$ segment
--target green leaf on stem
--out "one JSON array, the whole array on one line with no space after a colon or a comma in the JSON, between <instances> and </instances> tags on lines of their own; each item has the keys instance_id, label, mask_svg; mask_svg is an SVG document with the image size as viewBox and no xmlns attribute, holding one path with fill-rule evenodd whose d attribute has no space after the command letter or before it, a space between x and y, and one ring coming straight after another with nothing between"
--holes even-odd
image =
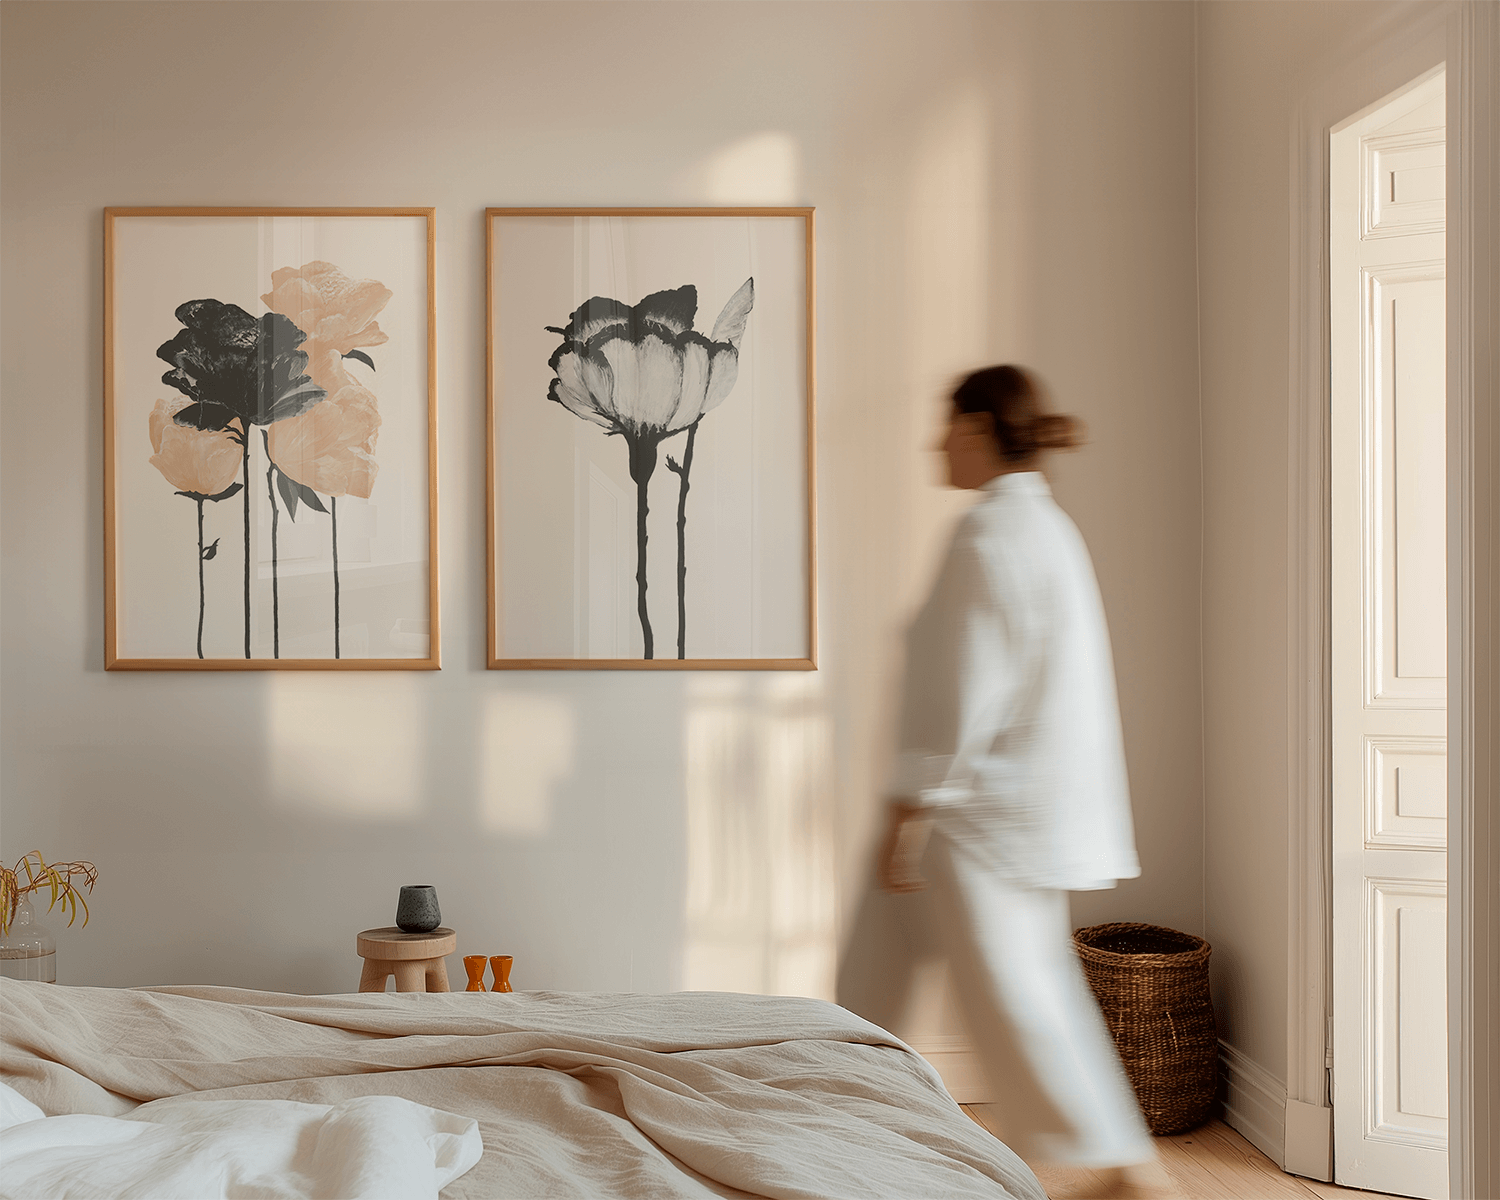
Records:
<instances>
[{"instance_id":1,"label":"green leaf on stem","mask_svg":"<svg viewBox=\"0 0 1500 1200\"><path fill-rule=\"evenodd\" d=\"M315 511L326 513L326 509L316 492L312 489L292 479L277 467L276 472L276 485L290 516L294 520L299 501Z\"/></svg>"}]
</instances>

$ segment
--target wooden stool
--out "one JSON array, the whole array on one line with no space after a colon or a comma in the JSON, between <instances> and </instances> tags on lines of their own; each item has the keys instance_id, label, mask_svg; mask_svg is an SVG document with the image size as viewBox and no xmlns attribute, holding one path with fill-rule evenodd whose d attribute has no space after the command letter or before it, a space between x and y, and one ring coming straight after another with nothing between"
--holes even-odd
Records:
<instances>
[{"instance_id":1,"label":"wooden stool","mask_svg":"<svg viewBox=\"0 0 1500 1200\"><path fill-rule=\"evenodd\" d=\"M384 992L386 978L394 974L397 992L448 992L450 987L444 958L456 949L456 932L450 928L440 927L428 933L409 933L394 926L364 930L357 937L357 951L364 961L358 992Z\"/></svg>"}]
</instances>

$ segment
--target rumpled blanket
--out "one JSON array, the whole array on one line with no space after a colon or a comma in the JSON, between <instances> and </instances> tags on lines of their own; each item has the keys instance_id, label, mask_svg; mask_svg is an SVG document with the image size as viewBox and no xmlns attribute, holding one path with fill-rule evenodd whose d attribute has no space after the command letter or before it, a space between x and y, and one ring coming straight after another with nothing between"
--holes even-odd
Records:
<instances>
[{"instance_id":1,"label":"rumpled blanket","mask_svg":"<svg viewBox=\"0 0 1500 1200\"><path fill-rule=\"evenodd\" d=\"M5 1200L49 1200L56 1197L138 1197L142 1200L226 1200L230 1197L288 1200L345 1197L361 1200L437 1200L439 1190L475 1165L483 1152L478 1123L392 1096L359 1097L330 1106L284 1100L224 1100L206 1104L190 1098L169 1098L142 1105L120 1118L88 1114L49 1116L0 1082L0 1196Z\"/></svg>"},{"instance_id":2,"label":"rumpled blanket","mask_svg":"<svg viewBox=\"0 0 1500 1200\"><path fill-rule=\"evenodd\" d=\"M962 1113L929 1066L892 1035L834 1005L816 1000L722 994L475 993L300 996L212 987L133 989L75 988L0 979L0 1078L48 1113L120 1116L169 1097L174 1110L213 1102L278 1099L333 1106L357 1097L395 1096L478 1122L486 1152L476 1167L442 1189L444 1198L571 1196L648 1197L980 1197L1046 1200L1038 1181L1011 1151Z\"/></svg>"}]
</instances>

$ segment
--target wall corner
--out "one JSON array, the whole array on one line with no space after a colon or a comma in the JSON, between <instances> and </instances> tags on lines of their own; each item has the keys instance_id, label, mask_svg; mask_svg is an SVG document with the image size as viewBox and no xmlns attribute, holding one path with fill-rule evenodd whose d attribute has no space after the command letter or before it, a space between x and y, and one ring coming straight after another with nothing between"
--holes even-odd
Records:
<instances>
[{"instance_id":1,"label":"wall corner","mask_svg":"<svg viewBox=\"0 0 1500 1200\"><path fill-rule=\"evenodd\" d=\"M1222 1039L1219 1043L1220 1089L1225 1121L1282 1169L1286 1170L1287 1111L1288 1107L1286 1086L1268 1070Z\"/></svg>"}]
</instances>

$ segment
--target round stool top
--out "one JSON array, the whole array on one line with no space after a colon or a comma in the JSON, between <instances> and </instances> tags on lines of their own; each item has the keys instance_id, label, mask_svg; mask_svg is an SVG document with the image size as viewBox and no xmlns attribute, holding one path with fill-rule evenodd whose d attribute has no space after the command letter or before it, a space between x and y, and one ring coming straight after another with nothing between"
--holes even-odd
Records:
<instances>
[{"instance_id":1,"label":"round stool top","mask_svg":"<svg viewBox=\"0 0 1500 1200\"><path fill-rule=\"evenodd\" d=\"M427 933L410 933L392 926L366 930L357 934L357 952L361 957L389 961L406 961L445 957L456 950L456 933L453 929L441 926Z\"/></svg>"}]
</instances>

